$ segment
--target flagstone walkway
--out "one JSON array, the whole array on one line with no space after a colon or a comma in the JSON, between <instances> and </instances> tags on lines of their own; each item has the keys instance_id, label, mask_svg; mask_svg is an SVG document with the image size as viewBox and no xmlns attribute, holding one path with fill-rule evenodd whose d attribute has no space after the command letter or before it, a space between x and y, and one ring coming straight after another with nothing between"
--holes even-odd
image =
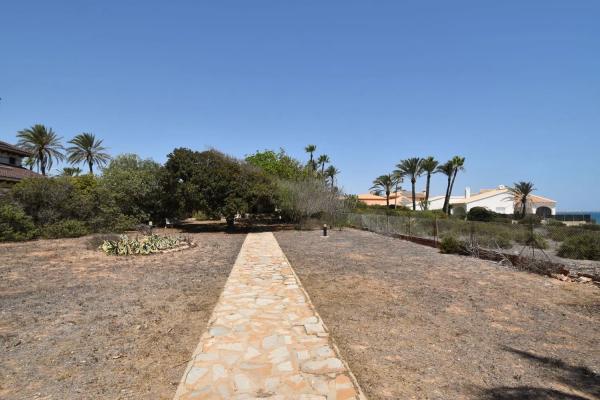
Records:
<instances>
[{"instance_id":1,"label":"flagstone walkway","mask_svg":"<svg viewBox=\"0 0 600 400\"><path fill-rule=\"evenodd\" d=\"M247 236L205 332L202 336L182 379L175 396L175 400L204 399L262 399L335 400L364 399L349 371L332 344L325 326L314 309L272 233L252 233Z\"/></svg>"}]
</instances>

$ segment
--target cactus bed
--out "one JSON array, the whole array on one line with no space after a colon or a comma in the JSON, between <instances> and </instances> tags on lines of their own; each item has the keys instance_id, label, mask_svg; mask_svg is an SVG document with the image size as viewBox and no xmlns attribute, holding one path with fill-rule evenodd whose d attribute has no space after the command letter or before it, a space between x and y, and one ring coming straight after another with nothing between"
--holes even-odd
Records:
<instances>
[{"instance_id":1,"label":"cactus bed","mask_svg":"<svg viewBox=\"0 0 600 400\"><path fill-rule=\"evenodd\" d=\"M191 247L193 244L189 239L182 237L178 237L150 235L131 239L126 235L121 235L118 240L105 240L100 247L102 251L109 255L127 256L128 255L147 255Z\"/></svg>"}]
</instances>

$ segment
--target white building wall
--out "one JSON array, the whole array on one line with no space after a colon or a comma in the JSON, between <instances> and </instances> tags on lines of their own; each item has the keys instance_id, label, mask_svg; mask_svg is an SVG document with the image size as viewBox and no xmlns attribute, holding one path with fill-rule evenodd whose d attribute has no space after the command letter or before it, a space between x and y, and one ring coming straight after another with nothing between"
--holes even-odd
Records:
<instances>
[{"instance_id":1,"label":"white building wall","mask_svg":"<svg viewBox=\"0 0 600 400\"><path fill-rule=\"evenodd\" d=\"M470 211L473 207L482 207L486 208L491 211L502 214L510 214L514 213L514 199L512 195L508 193L499 193L499 194L475 201L469 202L466 206L466 212Z\"/></svg>"}]
</instances>

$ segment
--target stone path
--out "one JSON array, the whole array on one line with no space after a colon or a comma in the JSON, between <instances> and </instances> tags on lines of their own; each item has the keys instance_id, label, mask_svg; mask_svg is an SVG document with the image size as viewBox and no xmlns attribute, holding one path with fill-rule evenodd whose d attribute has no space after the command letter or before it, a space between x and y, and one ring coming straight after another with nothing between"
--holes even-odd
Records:
<instances>
[{"instance_id":1,"label":"stone path","mask_svg":"<svg viewBox=\"0 0 600 400\"><path fill-rule=\"evenodd\" d=\"M327 330L312 306L272 233L252 233L247 236L213 314L185 372L175 396L175 400L204 399L265 399L332 400L365 399L346 366L340 358L330 340Z\"/></svg>"}]
</instances>

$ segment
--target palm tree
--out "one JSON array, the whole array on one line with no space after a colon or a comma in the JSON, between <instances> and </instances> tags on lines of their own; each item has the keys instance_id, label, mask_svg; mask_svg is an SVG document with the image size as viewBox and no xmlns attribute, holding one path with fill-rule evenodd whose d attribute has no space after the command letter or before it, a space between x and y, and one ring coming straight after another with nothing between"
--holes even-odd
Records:
<instances>
[{"instance_id":1,"label":"palm tree","mask_svg":"<svg viewBox=\"0 0 600 400\"><path fill-rule=\"evenodd\" d=\"M310 154L309 166L314 170L316 166L313 159L313 155L317 148L316 145L312 144L310 144L305 147L305 151Z\"/></svg>"},{"instance_id":2,"label":"palm tree","mask_svg":"<svg viewBox=\"0 0 600 400\"><path fill-rule=\"evenodd\" d=\"M412 187L412 198L413 210L416 210L416 192L415 187L417 178L422 174L423 170L421 165L422 159L417 157L407 159L403 160L396 166L399 169L395 172L404 176L409 176L411 181Z\"/></svg>"},{"instance_id":3,"label":"palm tree","mask_svg":"<svg viewBox=\"0 0 600 400\"><path fill-rule=\"evenodd\" d=\"M397 209L398 193L401 188L400 184L403 183L403 176L399 171L395 171L393 174L395 175L396 179L394 191L395 195L396 193L394 200L394 209Z\"/></svg>"},{"instance_id":4,"label":"palm tree","mask_svg":"<svg viewBox=\"0 0 600 400\"><path fill-rule=\"evenodd\" d=\"M398 174L390 173L392 174L382 175L378 177L373 181L373 185L370 190L381 193L385 193L386 199L386 205L389 209L389 201L390 193L397 183L398 178Z\"/></svg>"},{"instance_id":5,"label":"palm tree","mask_svg":"<svg viewBox=\"0 0 600 400\"><path fill-rule=\"evenodd\" d=\"M331 187L333 188L334 186L335 176L339 174L340 172L340 170L339 170L332 165L330 165L325 171L325 176L331 179Z\"/></svg>"},{"instance_id":6,"label":"palm tree","mask_svg":"<svg viewBox=\"0 0 600 400\"><path fill-rule=\"evenodd\" d=\"M317 162L321 167L321 172L322 176L324 174L324 170L325 164L330 162L330 158L325 154L318 156Z\"/></svg>"},{"instance_id":7,"label":"palm tree","mask_svg":"<svg viewBox=\"0 0 600 400\"><path fill-rule=\"evenodd\" d=\"M443 207L444 213L448 213L450 196L450 189L452 181L452 177L454 172L454 166L451 159L443 164L438 166L436 170L438 173L442 173L447 176L447 185Z\"/></svg>"},{"instance_id":8,"label":"palm tree","mask_svg":"<svg viewBox=\"0 0 600 400\"><path fill-rule=\"evenodd\" d=\"M449 192L448 199L448 201L450 197L453 190L454 183L457 175L459 171L464 171L464 167L465 157L464 157L457 156L453 157L451 161L453 166L453 174ZM449 206L448 209L447 213L449 214Z\"/></svg>"},{"instance_id":9,"label":"palm tree","mask_svg":"<svg viewBox=\"0 0 600 400\"><path fill-rule=\"evenodd\" d=\"M426 187L424 205L425 210L428 208L428 204L430 193L430 182L432 174L436 173L439 162L430 156L431 157L424 158L421 163L422 170L426 173Z\"/></svg>"},{"instance_id":10,"label":"palm tree","mask_svg":"<svg viewBox=\"0 0 600 400\"><path fill-rule=\"evenodd\" d=\"M521 207L521 218L525 218L527 207L527 202L528 198L532 193L535 189L534 184L531 182L521 181L514 184L514 186L507 189L514 195L515 203L520 203Z\"/></svg>"},{"instance_id":11,"label":"palm tree","mask_svg":"<svg viewBox=\"0 0 600 400\"><path fill-rule=\"evenodd\" d=\"M30 128L22 130L17 133L17 137L19 138L18 145L24 148L32 153L31 159L38 167L43 176L47 175L45 171L51 169L54 160L62 161L65 158L61 151L65 148L60 144L61 140L52 129L40 124L36 124Z\"/></svg>"},{"instance_id":12,"label":"palm tree","mask_svg":"<svg viewBox=\"0 0 600 400\"><path fill-rule=\"evenodd\" d=\"M78 167L64 167L61 172L61 175L64 176L70 176L70 177L74 176L78 176L81 174L82 170Z\"/></svg>"},{"instance_id":13,"label":"palm tree","mask_svg":"<svg viewBox=\"0 0 600 400\"><path fill-rule=\"evenodd\" d=\"M96 165L101 166L105 165L110 158L109 154L105 153L106 148L102 146L103 139L96 139L95 135L91 133L82 133L75 136L69 143L73 145L67 149L68 157L68 161L73 164L77 164L82 162L86 162L89 168L89 173L93 175L93 166Z\"/></svg>"}]
</instances>

